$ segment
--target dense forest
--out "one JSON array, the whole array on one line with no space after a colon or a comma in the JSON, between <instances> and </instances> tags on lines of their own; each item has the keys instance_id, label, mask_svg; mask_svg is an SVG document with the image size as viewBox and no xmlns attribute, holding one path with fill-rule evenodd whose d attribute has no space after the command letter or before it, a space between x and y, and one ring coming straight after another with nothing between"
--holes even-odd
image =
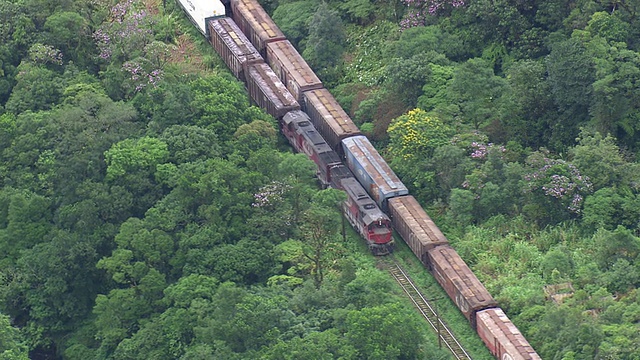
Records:
<instances>
[{"instance_id":1,"label":"dense forest","mask_svg":"<svg viewBox=\"0 0 640 360\"><path fill-rule=\"evenodd\" d=\"M448 359L388 277L377 268L352 231L341 235L340 191L317 189L313 163L287 148L274 120L250 103L242 84L236 81L173 1L59 0L0 0L0 359ZM261 2L360 127L368 135L543 359L640 359L640 108L640 3L633 0L332 0L275 0Z\"/></svg>"}]
</instances>

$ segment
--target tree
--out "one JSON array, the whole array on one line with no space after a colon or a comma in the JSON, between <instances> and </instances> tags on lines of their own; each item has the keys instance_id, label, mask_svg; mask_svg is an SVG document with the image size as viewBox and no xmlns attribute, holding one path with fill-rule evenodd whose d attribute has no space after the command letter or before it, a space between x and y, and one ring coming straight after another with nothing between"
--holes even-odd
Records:
<instances>
[{"instance_id":1,"label":"tree","mask_svg":"<svg viewBox=\"0 0 640 360\"><path fill-rule=\"evenodd\" d=\"M0 358L4 360L25 360L29 359L28 354L27 347L25 346L23 337L19 330L11 325L9 317L0 313Z\"/></svg>"},{"instance_id":2,"label":"tree","mask_svg":"<svg viewBox=\"0 0 640 360\"><path fill-rule=\"evenodd\" d=\"M342 28L342 24L338 12L329 8L329 6L326 2L322 2L316 11L309 24L309 37L303 55L313 69L321 72L340 63L344 47L345 36Z\"/></svg>"},{"instance_id":3,"label":"tree","mask_svg":"<svg viewBox=\"0 0 640 360\"><path fill-rule=\"evenodd\" d=\"M388 149L390 156L390 164L396 170L403 181L419 199L425 199L437 193L434 167L432 156L437 148L448 143L453 133L453 129L442 121L435 115L431 115L420 109L414 109L392 121L387 131L390 141Z\"/></svg>"},{"instance_id":4,"label":"tree","mask_svg":"<svg viewBox=\"0 0 640 360\"><path fill-rule=\"evenodd\" d=\"M558 159L549 158L547 152L539 151L531 154L526 161L528 168L527 172L524 176L525 193L530 194L528 198L529 202L524 209L528 214L543 223L561 221L581 212L582 204L586 195L592 193L592 185L588 178L582 175L581 171L573 163Z\"/></svg>"},{"instance_id":5,"label":"tree","mask_svg":"<svg viewBox=\"0 0 640 360\"><path fill-rule=\"evenodd\" d=\"M600 229L593 235L594 249L597 249L595 259L601 269L604 270L610 269L619 259L625 260L629 263L634 263L640 252L640 240L627 229L619 225L615 230L611 231Z\"/></svg>"},{"instance_id":6,"label":"tree","mask_svg":"<svg viewBox=\"0 0 640 360\"><path fill-rule=\"evenodd\" d=\"M560 115L552 127L552 137L553 145L559 148L563 148L564 144L570 144L575 138L578 132L578 127L587 122L589 105L592 101L593 92L592 85L595 80L594 58L590 56L581 42L576 39L572 38L552 44L550 53L546 60L548 79L554 100L560 111Z\"/></svg>"},{"instance_id":7,"label":"tree","mask_svg":"<svg viewBox=\"0 0 640 360\"><path fill-rule=\"evenodd\" d=\"M324 273L328 263L335 257L339 247L337 241L339 237L338 229L340 229L340 213L338 204L345 200L346 197L344 193L335 189L327 189L316 194L312 200L313 205L304 213L301 226L301 240L304 245L304 254L313 264L312 274L316 288L320 287L324 279Z\"/></svg>"},{"instance_id":8,"label":"tree","mask_svg":"<svg viewBox=\"0 0 640 360\"><path fill-rule=\"evenodd\" d=\"M356 349L359 358L380 360L389 359L413 359L419 357L419 347L423 340L422 334L414 313L396 303L350 311L347 315L344 326L345 336L349 343Z\"/></svg>"},{"instance_id":9,"label":"tree","mask_svg":"<svg viewBox=\"0 0 640 360\"><path fill-rule=\"evenodd\" d=\"M498 120L497 115L499 113L501 98L506 89L506 81L502 78L494 75L493 70L487 61L479 58L471 59L457 67L454 71L453 76L448 85L449 98L457 104L459 108L459 114L462 118L463 122L471 124L476 130L486 126L493 121Z\"/></svg>"},{"instance_id":10,"label":"tree","mask_svg":"<svg viewBox=\"0 0 640 360\"><path fill-rule=\"evenodd\" d=\"M90 66L89 59L91 58L93 45L90 36L89 24L86 19L76 12L66 11L61 11L53 14L46 19L43 29L48 32L45 36L49 41L50 44L60 49L67 58L75 63L85 66Z\"/></svg>"},{"instance_id":11,"label":"tree","mask_svg":"<svg viewBox=\"0 0 640 360\"><path fill-rule=\"evenodd\" d=\"M346 360L350 360L357 359L357 352L344 336L334 329L324 331L320 332L316 331L306 334L302 337L296 337L288 341L281 341L272 345L266 350L266 359L270 359L274 360L279 359L289 360L302 359L306 359L329 360L338 358Z\"/></svg>"},{"instance_id":12,"label":"tree","mask_svg":"<svg viewBox=\"0 0 640 360\"><path fill-rule=\"evenodd\" d=\"M7 110L15 114L21 113L27 110L35 111L49 109L59 102L61 96L64 83L61 78L57 73L42 66L23 62L18 68L17 82L5 106Z\"/></svg>"},{"instance_id":13,"label":"tree","mask_svg":"<svg viewBox=\"0 0 640 360\"><path fill-rule=\"evenodd\" d=\"M427 114L424 110L418 109L414 109L392 121L387 131L390 139L389 153L396 158L402 158L403 160L422 159L432 156L435 149L448 143L453 133L453 129L441 121L438 117Z\"/></svg>"},{"instance_id":14,"label":"tree","mask_svg":"<svg viewBox=\"0 0 640 360\"><path fill-rule=\"evenodd\" d=\"M506 77L509 91L505 94L511 107L506 108L507 113L501 120L505 127L510 138L518 141L524 145L537 148L546 144L551 137L550 126L558 110L553 100L550 84L547 78L545 65L543 61L521 60L513 63L506 72Z\"/></svg>"},{"instance_id":15,"label":"tree","mask_svg":"<svg viewBox=\"0 0 640 360\"><path fill-rule=\"evenodd\" d=\"M309 32L309 24L317 7L317 3L310 1L294 1L295 2L280 3L273 13L273 19L292 44L298 49L300 53L304 52L305 46L307 43L306 39Z\"/></svg>"},{"instance_id":16,"label":"tree","mask_svg":"<svg viewBox=\"0 0 640 360\"><path fill-rule=\"evenodd\" d=\"M185 125L174 125L165 129L159 137L160 140L167 144L167 148L170 154L167 160L175 164L178 164L220 156L221 152L221 147L215 132L201 127Z\"/></svg>"}]
</instances>

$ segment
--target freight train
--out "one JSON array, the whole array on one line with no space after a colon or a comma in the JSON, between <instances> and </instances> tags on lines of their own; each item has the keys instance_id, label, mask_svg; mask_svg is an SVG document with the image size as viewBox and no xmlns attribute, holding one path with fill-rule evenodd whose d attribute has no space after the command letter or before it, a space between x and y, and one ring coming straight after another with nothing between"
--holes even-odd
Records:
<instances>
[{"instance_id":1,"label":"freight train","mask_svg":"<svg viewBox=\"0 0 640 360\"><path fill-rule=\"evenodd\" d=\"M501 360L535 360L541 358L499 307L497 303L449 243L446 238L377 151L344 111L261 6L256 0L231 0L227 4L225 17L219 14L220 5L215 6L216 12L190 11L194 3L202 2L202 8L212 8L212 0L178 0L193 22L206 37L236 77L245 83L252 101L278 120L283 133L295 150L304 153L317 164L317 177L323 186L331 186L345 191L348 195L343 208L346 217L367 242L375 255L388 254L392 249L391 227L395 228L419 260L432 274L463 314L494 356Z\"/></svg>"}]
</instances>

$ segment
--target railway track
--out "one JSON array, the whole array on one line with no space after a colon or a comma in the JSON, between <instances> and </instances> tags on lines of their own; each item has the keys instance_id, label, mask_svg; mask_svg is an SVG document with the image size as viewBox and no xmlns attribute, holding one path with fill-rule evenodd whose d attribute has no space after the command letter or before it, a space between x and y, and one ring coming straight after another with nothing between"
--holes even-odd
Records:
<instances>
[{"instance_id":1,"label":"railway track","mask_svg":"<svg viewBox=\"0 0 640 360\"><path fill-rule=\"evenodd\" d=\"M428 299L425 298L408 275L394 259L392 255L388 255L381 259L383 265L392 275L399 284L418 310L431 326L437 334L438 332L439 342L449 349L456 359L472 359L455 337L446 324L439 316L437 312Z\"/></svg>"}]
</instances>

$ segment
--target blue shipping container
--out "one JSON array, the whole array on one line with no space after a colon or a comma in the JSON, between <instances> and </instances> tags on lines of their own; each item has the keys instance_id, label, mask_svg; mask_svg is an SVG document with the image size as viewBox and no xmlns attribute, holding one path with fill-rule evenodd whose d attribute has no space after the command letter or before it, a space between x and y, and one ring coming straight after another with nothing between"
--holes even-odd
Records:
<instances>
[{"instance_id":1,"label":"blue shipping container","mask_svg":"<svg viewBox=\"0 0 640 360\"><path fill-rule=\"evenodd\" d=\"M388 212L387 200L391 198L408 194L408 190L365 136L354 136L342 140L342 144L347 163L347 165L370 195L378 204L383 211Z\"/></svg>"}]
</instances>

